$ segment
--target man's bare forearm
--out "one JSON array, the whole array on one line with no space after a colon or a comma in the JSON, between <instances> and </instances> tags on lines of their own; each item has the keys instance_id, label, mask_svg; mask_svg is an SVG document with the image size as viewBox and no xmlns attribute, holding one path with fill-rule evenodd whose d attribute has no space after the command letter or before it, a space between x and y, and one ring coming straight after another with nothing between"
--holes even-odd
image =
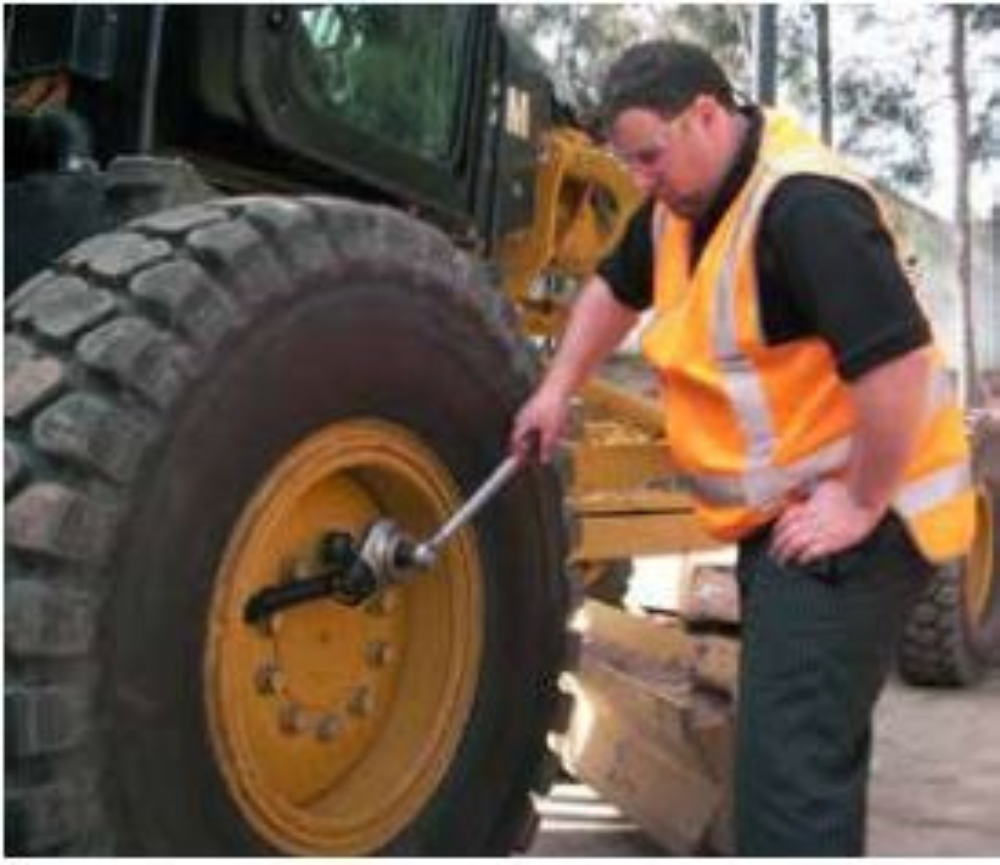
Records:
<instances>
[{"instance_id":1,"label":"man's bare forearm","mask_svg":"<svg viewBox=\"0 0 1000 865\"><path fill-rule=\"evenodd\" d=\"M925 416L930 372L930 358L927 349L917 349L872 370L849 386L857 418L846 484L849 495L860 506L881 513L888 507L901 482L906 465L913 451Z\"/></svg>"},{"instance_id":2,"label":"man's bare forearm","mask_svg":"<svg viewBox=\"0 0 1000 865\"><path fill-rule=\"evenodd\" d=\"M568 399L586 380L593 371L621 342L638 319L638 313L616 300L606 282L599 277L593 277L587 283L575 304L558 350L548 370L543 387Z\"/></svg>"},{"instance_id":3,"label":"man's bare forearm","mask_svg":"<svg viewBox=\"0 0 1000 865\"><path fill-rule=\"evenodd\" d=\"M616 300L606 282L598 276L590 279L575 304L559 347L542 383L515 417L510 440L511 452L523 460L530 458L536 453L541 462L548 462L564 433L568 417L570 399L595 368L621 341L638 318L638 314Z\"/></svg>"}]
</instances>

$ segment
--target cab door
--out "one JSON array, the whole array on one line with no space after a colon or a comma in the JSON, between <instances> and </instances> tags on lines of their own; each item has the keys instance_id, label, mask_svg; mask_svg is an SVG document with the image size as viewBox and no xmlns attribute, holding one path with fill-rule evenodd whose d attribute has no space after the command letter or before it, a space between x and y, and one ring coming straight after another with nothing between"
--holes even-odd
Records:
<instances>
[{"instance_id":1,"label":"cab door","mask_svg":"<svg viewBox=\"0 0 1000 865\"><path fill-rule=\"evenodd\" d=\"M365 181L395 198L434 211L439 218L458 225L472 221L476 177L484 156L490 33L496 17L494 11L453 5L411 6L357 4L350 5L255 7L247 11L241 47L240 76L245 102L258 126L282 149Z\"/></svg>"}]
</instances>

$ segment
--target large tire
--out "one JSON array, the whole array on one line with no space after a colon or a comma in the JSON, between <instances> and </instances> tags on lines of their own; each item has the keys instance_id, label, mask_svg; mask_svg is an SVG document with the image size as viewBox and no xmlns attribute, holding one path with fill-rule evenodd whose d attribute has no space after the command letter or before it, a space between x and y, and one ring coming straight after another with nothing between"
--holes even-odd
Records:
<instances>
[{"instance_id":1,"label":"large tire","mask_svg":"<svg viewBox=\"0 0 1000 865\"><path fill-rule=\"evenodd\" d=\"M979 488L977 496L977 534L972 553L959 562L940 568L933 576L910 616L902 634L898 652L898 667L901 677L910 684L924 686L963 687L975 684L1000 657L1000 500L996 488L984 481Z\"/></svg>"},{"instance_id":2,"label":"large tire","mask_svg":"<svg viewBox=\"0 0 1000 865\"><path fill-rule=\"evenodd\" d=\"M115 230L132 219L173 208L203 202L217 195L200 178L193 168L183 161L147 156L129 156L115 158L103 171L84 170L69 172L46 171L7 182L3 185L7 213L16 213L18 217L6 221L4 228L4 277L5 295L71 247L89 237Z\"/></svg>"},{"instance_id":3,"label":"large tire","mask_svg":"<svg viewBox=\"0 0 1000 865\"><path fill-rule=\"evenodd\" d=\"M566 655L565 536L559 483L550 470L525 469L449 550L443 568L398 590L391 617L387 604L350 609L325 599L282 613L281 628L251 630L237 615L248 592L281 576L263 571L268 549L255 533L276 489L295 517L361 530L361 519L404 512L424 532L483 479L502 455L511 414L529 391L534 370L505 303L441 234L393 211L322 199L257 198L220 201L159 214L83 244L11 296L7 309L6 448L7 843L9 852L135 854L500 854L523 842L533 816L530 793L554 775L546 733L567 709L556 683ZM388 678L353 691L349 711L321 730L309 687L327 694L338 675L367 676L375 661L353 663L359 629L379 626L403 635ZM318 518L297 495L290 457L318 443L308 495L327 495ZM278 659L282 681L234 677L260 655ZM243 736L273 709L276 730ZM348 766L331 778L328 753Z\"/></svg>"}]
</instances>

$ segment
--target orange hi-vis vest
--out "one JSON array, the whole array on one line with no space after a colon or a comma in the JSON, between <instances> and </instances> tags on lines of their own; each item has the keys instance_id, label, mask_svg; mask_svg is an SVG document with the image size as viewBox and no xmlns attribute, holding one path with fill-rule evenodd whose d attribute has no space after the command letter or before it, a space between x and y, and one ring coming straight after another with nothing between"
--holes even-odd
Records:
<instances>
[{"instance_id":1,"label":"orange hi-vis vest","mask_svg":"<svg viewBox=\"0 0 1000 865\"><path fill-rule=\"evenodd\" d=\"M642 335L643 352L661 377L669 445L708 531L722 540L737 540L772 520L789 501L807 492L819 479L842 472L848 463L856 417L847 385L839 376L829 347L820 338L805 338L774 346L765 344L758 301L755 241L765 204L781 180L796 174L831 176L862 188L877 202L869 186L817 141L787 118L767 111L758 162L744 186L719 221L692 273L690 266L692 224L659 207L654 223L657 234L653 319ZM922 430L891 506L904 520L922 553L932 561L945 561L967 552L974 530L974 498L963 418L937 350Z\"/></svg>"}]
</instances>

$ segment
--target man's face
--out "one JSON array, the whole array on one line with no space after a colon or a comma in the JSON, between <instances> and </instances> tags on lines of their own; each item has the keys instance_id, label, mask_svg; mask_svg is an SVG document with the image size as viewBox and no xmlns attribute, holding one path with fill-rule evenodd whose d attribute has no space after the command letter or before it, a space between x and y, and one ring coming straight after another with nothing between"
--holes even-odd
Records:
<instances>
[{"instance_id":1,"label":"man's face","mask_svg":"<svg viewBox=\"0 0 1000 865\"><path fill-rule=\"evenodd\" d=\"M693 219L705 211L713 186L712 180L715 176L713 150L700 121L700 106L697 101L674 117L668 118L653 110L638 108L627 109L616 118L611 129L611 145L618 158L625 163L641 190L666 204L671 211L684 218Z\"/></svg>"}]
</instances>

